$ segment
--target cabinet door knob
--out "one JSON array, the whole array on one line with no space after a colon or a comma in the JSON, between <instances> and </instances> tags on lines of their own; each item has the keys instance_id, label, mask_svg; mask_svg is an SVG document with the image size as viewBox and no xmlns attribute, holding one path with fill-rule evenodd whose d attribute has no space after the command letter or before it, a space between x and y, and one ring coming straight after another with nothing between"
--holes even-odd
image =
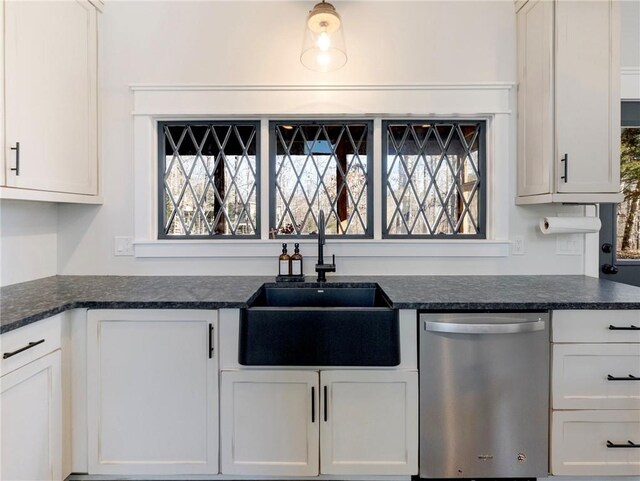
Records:
<instances>
[{"instance_id":1,"label":"cabinet door knob","mask_svg":"<svg viewBox=\"0 0 640 481\"><path fill-rule=\"evenodd\" d=\"M604 264L602 267L602 272L607 275L614 275L618 273L618 267L614 265L608 264Z\"/></svg>"},{"instance_id":2,"label":"cabinet door knob","mask_svg":"<svg viewBox=\"0 0 640 481\"><path fill-rule=\"evenodd\" d=\"M11 171L15 171L16 172L16 176L20 175L20 142L16 142L15 147L11 147L10 150L12 150L16 152L16 160L15 167L10 169Z\"/></svg>"}]
</instances>

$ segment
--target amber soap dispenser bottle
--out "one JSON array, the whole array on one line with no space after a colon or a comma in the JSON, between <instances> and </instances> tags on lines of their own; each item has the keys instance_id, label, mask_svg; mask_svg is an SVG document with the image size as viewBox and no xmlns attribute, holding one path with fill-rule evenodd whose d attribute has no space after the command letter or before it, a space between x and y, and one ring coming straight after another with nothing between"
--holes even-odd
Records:
<instances>
[{"instance_id":1,"label":"amber soap dispenser bottle","mask_svg":"<svg viewBox=\"0 0 640 481\"><path fill-rule=\"evenodd\" d=\"M303 258L300 253L299 244L295 242L294 247L294 253L291 257L291 276L303 276Z\"/></svg>"},{"instance_id":2,"label":"amber soap dispenser bottle","mask_svg":"<svg viewBox=\"0 0 640 481\"><path fill-rule=\"evenodd\" d=\"M283 242L282 247L282 252L279 258L279 276L286 276L291 275L291 257L287 253L287 244Z\"/></svg>"}]
</instances>

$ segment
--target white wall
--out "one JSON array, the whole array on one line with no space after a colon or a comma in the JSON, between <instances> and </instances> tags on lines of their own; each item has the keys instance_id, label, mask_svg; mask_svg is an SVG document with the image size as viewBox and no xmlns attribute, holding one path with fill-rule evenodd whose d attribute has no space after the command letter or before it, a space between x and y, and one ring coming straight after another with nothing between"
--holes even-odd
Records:
<instances>
[{"instance_id":1,"label":"white wall","mask_svg":"<svg viewBox=\"0 0 640 481\"><path fill-rule=\"evenodd\" d=\"M32 280L57 274L57 255L58 237L57 233L58 213L57 205L48 203L1 200L0 205L0 286Z\"/></svg>"},{"instance_id":2,"label":"white wall","mask_svg":"<svg viewBox=\"0 0 640 481\"><path fill-rule=\"evenodd\" d=\"M507 1L474 1L382 2L336 1L336 5L343 17L349 60L344 68L328 75L309 72L298 61L305 15L314 2L298 1L268 2L119 1L107 3L102 20L101 48L103 185L105 204L100 208L66 205L60 206L58 263L61 274L274 274L278 252L274 247L274 259L241 258L225 259L139 259L113 256L113 236L133 236L133 174L132 95L128 85L135 83L172 84L254 85L347 84L407 84L441 82L516 82L514 3ZM556 237L543 237L537 229L538 219L544 215L576 211L577 207L517 207L511 202L509 212L510 238L516 235L524 237L526 255L497 258L420 258L401 258L338 258L338 274L412 273L417 274L582 274L583 255L556 255ZM489 182L508 183L515 197L515 114L511 123L510 147L513 161L511 170L498 173ZM316 249L306 251L308 273Z\"/></svg>"}]
</instances>

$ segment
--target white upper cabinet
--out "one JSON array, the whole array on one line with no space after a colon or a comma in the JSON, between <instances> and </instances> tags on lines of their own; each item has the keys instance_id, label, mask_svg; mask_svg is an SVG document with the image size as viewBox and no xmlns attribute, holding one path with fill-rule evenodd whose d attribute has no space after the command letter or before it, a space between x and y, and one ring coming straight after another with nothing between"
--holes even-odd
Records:
<instances>
[{"instance_id":1,"label":"white upper cabinet","mask_svg":"<svg viewBox=\"0 0 640 481\"><path fill-rule=\"evenodd\" d=\"M594 203L620 201L619 143L620 139L619 56L619 7L616 1L601 0L597 2L561 0L554 1L530 0L517 12L518 48L518 204L561 202Z\"/></svg>"},{"instance_id":2,"label":"white upper cabinet","mask_svg":"<svg viewBox=\"0 0 640 481\"><path fill-rule=\"evenodd\" d=\"M96 202L98 191L98 118L97 95L97 10L88 0L74 0L57 2L4 1L4 49L5 73L4 82L5 104L4 108L5 138L4 187L0 193L2 198L20 198L57 201Z\"/></svg>"}]
</instances>

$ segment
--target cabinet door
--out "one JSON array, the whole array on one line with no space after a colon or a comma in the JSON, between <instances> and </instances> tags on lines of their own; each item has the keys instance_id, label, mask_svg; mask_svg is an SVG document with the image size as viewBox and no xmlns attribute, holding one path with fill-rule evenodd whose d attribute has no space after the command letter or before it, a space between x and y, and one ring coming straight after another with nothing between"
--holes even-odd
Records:
<instances>
[{"instance_id":1,"label":"cabinet door","mask_svg":"<svg viewBox=\"0 0 640 481\"><path fill-rule=\"evenodd\" d=\"M640 449L634 448L627 442L640 443L640 410L592 411L552 411L551 451L551 474L573 476L632 476L634 481L640 474Z\"/></svg>"},{"instance_id":2,"label":"cabinet door","mask_svg":"<svg viewBox=\"0 0 640 481\"><path fill-rule=\"evenodd\" d=\"M16 481L51 480L60 481L62 477L61 463L62 457L62 406L61 357L59 349L0 378L1 427L0 448L2 459L0 470L0 479Z\"/></svg>"},{"instance_id":3,"label":"cabinet door","mask_svg":"<svg viewBox=\"0 0 640 481\"><path fill-rule=\"evenodd\" d=\"M5 47L6 155L5 176L7 185L22 188L84 194L97 194L97 54L96 9L86 0L44 2L16 1L4 1L5 17ZM16 143L19 143L19 173L11 169L16 167Z\"/></svg>"},{"instance_id":4,"label":"cabinet door","mask_svg":"<svg viewBox=\"0 0 640 481\"><path fill-rule=\"evenodd\" d=\"M557 140L556 177L558 192L570 193L585 192L618 193L620 188L619 179L620 100L619 95L619 9L617 1L589 1L557 0L556 5L556 77L556 130ZM566 162L559 161L567 155ZM565 174L566 163L566 179L561 179Z\"/></svg>"},{"instance_id":5,"label":"cabinet door","mask_svg":"<svg viewBox=\"0 0 640 481\"><path fill-rule=\"evenodd\" d=\"M221 469L223 474L286 476L318 476L319 423L318 416L318 373L314 371L226 371L221 374Z\"/></svg>"},{"instance_id":6,"label":"cabinet door","mask_svg":"<svg viewBox=\"0 0 640 481\"><path fill-rule=\"evenodd\" d=\"M552 93L553 79L553 3L545 0L531 0L517 14L518 30L518 76L519 80L518 91L518 195L522 196L551 193L554 150Z\"/></svg>"},{"instance_id":7,"label":"cabinet door","mask_svg":"<svg viewBox=\"0 0 640 481\"><path fill-rule=\"evenodd\" d=\"M552 400L554 409L640 409L640 381L629 376L640 378L640 344L553 344L552 381Z\"/></svg>"},{"instance_id":8,"label":"cabinet door","mask_svg":"<svg viewBox=\"0 0 640 481\"><path fill-rule=\"evenodd\" d=\"M418 373L409 371L321 371L322 400L321 405L321 474L354 475L414 475L418 473Z\"/></svg>"},{"instance_id":9,"label":"cabinet door","mask_svg":"<svg viewBox=\"0 0 640 481\"><path fill-rule=\"evenodd\" d=\"M216 311L146 310L96 310L88 312L88 440L89 474L218 474L218 379L215 332Z\"/></svg>"}]
</instances>

